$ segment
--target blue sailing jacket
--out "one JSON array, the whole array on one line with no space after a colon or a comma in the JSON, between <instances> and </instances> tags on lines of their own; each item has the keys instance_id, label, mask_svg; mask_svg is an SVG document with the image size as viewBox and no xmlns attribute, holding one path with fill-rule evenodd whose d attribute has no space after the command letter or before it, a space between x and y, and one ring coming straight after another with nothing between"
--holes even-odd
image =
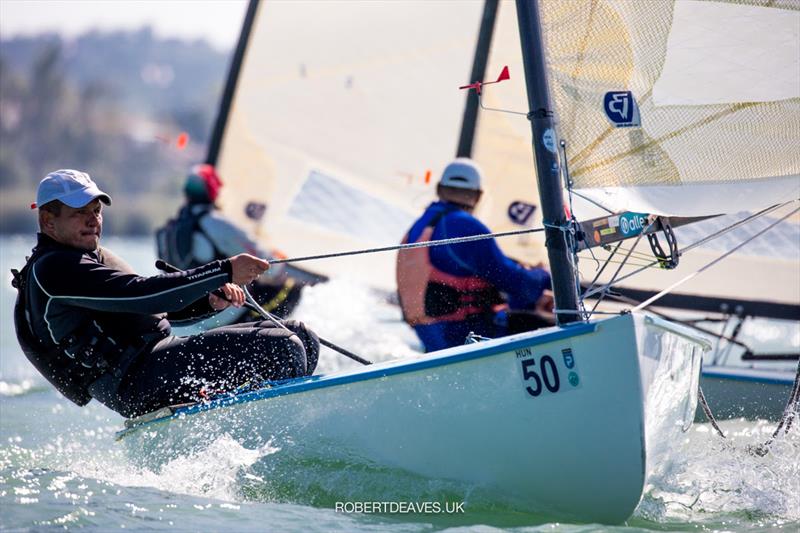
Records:
<instances>
[{"instance_id":1,"label":"blue sailing jacket","mask_svg":"<svg viewBox=\"0 0 800 533\"><path fill-rule=\"evenodd\" d=\"M504 255L493 238L471 242L438 246L427 248L432 265L442 272L460 277L480 277L505 295L509 308L518 310L532 309L544 290L550 288L550 274L541 268L527 269ZM433 230L431 240L436 240L492 233L485 225L455 204L437 200L430 205L409 231L406 242L416 242L424 230L436 217L440 217ZM492 315L480 314L461 321L444 321L426 325L415 325L414 329L424 345L427 352L463 344L466 337L470 332L489 337L504 335L504 329Z\"/></svg>"}]
</instances>

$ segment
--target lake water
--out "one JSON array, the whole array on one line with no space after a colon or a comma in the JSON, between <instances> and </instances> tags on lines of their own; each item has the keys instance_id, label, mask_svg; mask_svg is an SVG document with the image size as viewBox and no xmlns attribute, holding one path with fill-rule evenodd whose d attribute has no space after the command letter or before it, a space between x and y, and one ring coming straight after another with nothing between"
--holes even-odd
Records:
<instances>
[{"instance_id":1,"label":"lake water","mask_svg":"<svg viewBox=\"0 0 800 533\"><path fill-rule=\"evenodd\" d=\"M535 515L512 512L481 504L480 496L466 494L463 514L360 514L337 512L333 504L312 494L280 490L279 482L268 478L269 464L280 456L279 448L248 450L224 436L209 444L201 454L174 459L157 471L149 470L127 455L113 435L123 426L123 418L95 402L81 409L59 396L35 371L19 350L13 331L12 310L15 292L10 285L10 267L19 268L34 242L29 238L0 237L0 267L5 277L0 296L0 531L84 529L98 530L243 531L520 531L800 531L800 424L774 444L765 458L749 454L746 446L764 442L775 428L772 422L723 421L728 440L719 439L707 424L697 424L679 441L670 443L672 461L653 467L642 501L630 521L618 527L547 523ZM400 322L399 310L384 303L355 281L337 281L308 290L295 314L328 339L366 357L381 361L388 354L412 357L420 347L412 331ZM360 484L374 501L419 501L415 494L404 493L407 473L389 470L371 474L344 470L336 473L342 485ZM103 243L123 255L141 274L155 274L152 239L111 239ZM356 364L326 349L322 354L318 372L329 372ZM775 333L763 324L744 333L753 336ZM307 488L326 481L307 479ZM433 479L430 494L437 494Z\"/></svg>"}]
</instances>

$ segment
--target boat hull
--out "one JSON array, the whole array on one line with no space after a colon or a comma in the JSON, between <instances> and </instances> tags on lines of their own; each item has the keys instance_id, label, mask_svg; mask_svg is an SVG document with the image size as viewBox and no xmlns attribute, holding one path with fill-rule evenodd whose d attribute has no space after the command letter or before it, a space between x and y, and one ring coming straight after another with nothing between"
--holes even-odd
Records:
<instances>
[{"instance_id":1,"label":"boat hull","mask_svg":"<svg viewBox=\"0 0 800 533\"><path fill-rule=\"evenodd\" d=\"M173 416L136 426L120 433L126 445L140 457L162 462L202 446L216 435L227 434L251 450L269 443L309 456L333 452L368 464L402 470L427 479L455 481L466 487L462 499L473 489L483 490L510 508L571 520L617 523L628 518L640 500L649 465L667 434L690 426L696 404L696 387L704 344L681 328L643 315L627 315L607 320L511 336L450 349L415 360L384 363L341 374L297 380L204 405L182 409Z\"/></svg>"},{"instance_id":2,"label":"boat hull","mask_svg":"<svg viewBox=\"0 0 800 533\"><path fill-rule=\"evenodd\" d=\"M744 418L750 420L763 419L773 421L780 420L790 395L795 375L791 370L783 371L762 370L742 367L722 366L708 366L703 368L700 382L704 395L715 418L720 419ZM705 421L706 417L702 410L698 408L696 421Z\"/></svg>"}]
</instances>

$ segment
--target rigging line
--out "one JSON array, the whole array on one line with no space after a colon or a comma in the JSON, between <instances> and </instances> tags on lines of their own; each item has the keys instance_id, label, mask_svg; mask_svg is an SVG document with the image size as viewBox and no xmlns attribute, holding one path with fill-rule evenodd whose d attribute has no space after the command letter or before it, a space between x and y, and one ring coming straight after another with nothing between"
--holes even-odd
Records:
<instances>
[{"instance_id":1,"label":"rigging line","mask_svg":"<svg viewBox=\"0 0 800 533\"><path fill-rule=\"evenodd\" d=\"M800 211L800 208L797 208L791 212L750 237L716 259L705 265L693 273L685 277L637 306L633 310L641 310L671 291L676 287L693 278L702 272L714 265L734 252L771 229L776 225Z\"/></svg>"},{"instance_id":2,"label":"rigging line","mask_svg":"<svg viewBox=\"0 0 800 533\"><path fill-rule=\"evenodd\" d=\"M764 209L743 219L720 231L698 241L681 250L681 254L707 242L757 218L795 201L795 200L781 204L775 205ZM659 260L654 260L648 264L618 279L617 283L629 278L655 265L659 264ZM611 285L607 284L584 293L581 297L587 298L599 292L604 291Z\"/></svg>"},{"instance_id":3,"label":"rigging line","mask_svg":"<svg viewBox=\"0 0 800 533\"><path fill-rule=\"evenodd\" d=\"M606 211L610 214L615 214L614 211L587 196L577 192L573 190L573 194L602 209Z\"/></svg>"},{"instance_id":4,"label":"rigging line","mask_svg":"<svg viewBox=\"0 0 800 533\"><path fill-rule=\"evenodd\" d=\"M492 233L470 236L419 242L382 247L308 256L280 259L268 260L270 264L290 263L320 259L348 256L387 251L410 249L468 242L488 239L498 237L502 237L527 234L544 231L544 228L530 228L528 229Z\"/></svg>"},{"instance_id":5,"label":"rigging line","mask_svg":"<svg viewBox=\"0 0 800 533\"><path fill-rule=\"evenodd\" d=\"M704 413L706 417L713 427L722 438L726 438L725 434L719 426L716 420L711 411L701 387L698 384L698 399L702 407Z\"/></svg>"},{"instance_id":6,"label":"rigging line","mask_svg":"<svg viewBox=\"0 0 800 533\"><path fill-rule=\"evenodd\" d=\"M574 214L573 197L573 182L570 175L566 153L566 140L561 139L560 144L564 162L562 166L563 172L564 184L567 190L569 205L569 238L567 243L568 247L567 249L571 252L568 256L572 268L575 281L575 294L580 296L581 290L581 274L579 264L578 246L576 240L576 228L580 231L581 227ZM583 313L580 318L586 318L586 308L582 300L578 299L578 307Z\"/></svg>"},{"instance_id":7,"label":"rigging line","mask_svg":"<svg viewBox=\"0 0 800 533\"><path fill-rule=\"evenodd\" d=\"M599 270L592 281L591 281L587 291L592 289L599 278L602 274L606 267L610 263L611 257L612 259L621 246L623 241L619 241L611 252L609 256Z\"/></svg>"},{"instance_id":8,"label":"rigging line","mask_svg":"<svg viewBox=\"0 0 800 533\"><path fill-rule=\"evenodd\" d=\"M631 259L639 259L645 261L649 264L652 260L652 256L644 252L637 251L633 248L629 249L624 248L620 248L619 251L622 252L627 252L630 250L634 250L631 254ZM602 248L610 254L603 260L609 261L616 252L616 247L613 251L608 250L604 245ZM588 252L591 248L584 249L580 252L586 251ZM622 242L624 241L618 241L618 247ZM610 244L606 246L610 248Z\"/></svg>"},{"instance_id":9,"label":"rigging line","mask_svg":"<svg viewBox=\"0 0 800 533\"><path fill-rule=\"evenodd\" d=\"M732 230L753 220L761 216L765 215L792 203L799 201L797 200L792 200L782 204L778 204L764 209L750 216L745 218L722 230L718 234L713 234L682 249L681 252L688 251ZM792 212L793 214L796 210Z\"/></svg>"},{"instance_id":10,"label":"rigging line","mask_svg":"<svg viewBox=\"0 0 800 533\"><path fill-rule=\"evenodd\" d=\"M609 257L605 262L602 267L596 275L589 286L588 290L592 289L599 278L601 276L607 265L611 263L611 259L617 252L621 246L623 241L619 241L613 251ZM590 311L590 314L595 312L597 308L600 304L604 298L600 297ZM607 293L603 293L604 296Z\"/></svg>"},{"instance_id":11,"label":"rigging line","mask_svg":"<svg viewBox=\"0 0 800 533\"><path fill-rule=\"evenodd\" d=\"M617 277L624 266L627 262L631 254L645 233L647 228L637 236L636 240L627 253L609 282L605 286L609 288L613 285ZM600 294L597 304L594 307L596 308L599 303L603 300L607 291L603 290ZM583 299L590 293L586 291L581 299ZM651 223L648 228L653 225Z\"/></svg>"},{"instance_id":12,"label":"rigging line","mask_svg":"<svg viewBox=\"0 0 800 533\"><path fill-rule=\"evenodd\" d=\"M752 353L752 349L746 344L729 336L724 335L724 331L720 333L697 325L697 321L680 319L672 315L651 309L648 312L657 316L661 317L670 321L680 323L716 338L725 340L733 344L737 345L746 350L746 352ZM621 294L607 293L607 297L612 300L630 305L639 305L639 301ZM710 320L717 321L718 319L710 317L704 317L699 321L708 321Z\"/></svg>"},{"instance_id":13,"label":"rigging line","mask_svg":"<svg viewBox=\"0 0 800 533\"><path fill-rule=\"evenodd\" d=\"M261 315L262 317L267 319L277 327L293 334L295 333L283 324L277 316L270 313L261 307L249 291L246 284L241 286L246 298L246 306ZM317 338L320 344L327 347L360 363L366 365L372 364L372 362L361 357L341 347L330 342L323 338L318 336Z\"/></svg>"},{"instance_id":14,"label":"rigging line","mask_svg":"<svg viewBox=\"0 0 800 533\"><path fill-rule=\"evenodd\" d=\"M799 360L793 387L779 423L769 440L763 444L750 450L760 456L764 456L769 450L770 445L778 436L783 428L784 436L788 433L794 420L798 417L798 404L800 404L800 362Z\"/></svg>"}]
</instances>

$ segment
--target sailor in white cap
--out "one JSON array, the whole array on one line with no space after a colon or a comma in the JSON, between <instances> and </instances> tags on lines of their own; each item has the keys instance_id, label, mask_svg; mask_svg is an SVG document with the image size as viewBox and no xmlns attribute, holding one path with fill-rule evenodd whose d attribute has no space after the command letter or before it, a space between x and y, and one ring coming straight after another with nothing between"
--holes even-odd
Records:
<instances>
[{"instance_id":1,"label":"sailor in white cap","mask_svg":"<svg viewBox=\"0 0 800 533\"><path fill-rule=\"evenodd\" d=\"M405 321L413 327L428 352L462 344L470 333L486 337L497 337L518 330L532 329L545 324L541 313L552 307L549 273L541 268L527 268L505 256L493 238L470 242L400 250L397 261L397 278L398 294ZM412 226L403 242L412 243L478 235L492 232L471 214L482 196L482 172L471 159L458 158L446 166L437 187L438 201L433 202Z\"/></svg>"},{"instance_id":2,"label":"sailor in white cap","mask_svg":"<svg viewBox=\"0 0 800 533\"><path fill-rule=\"evenodd\" d=\"M175 273L149 277L138 276L123 260L99 244L103 222L103 204L111 205L111 197L96 185L86 172L66 169L49 173L39 184L36 203L31 206L40 210L38 243L23 269L14 273L13 285L19 290L14 312L17 339L29 360L65 397L82 406L93 398L125 416L137 416L169 405L203 399L204 386L216 390L229 390L257 378L282 379L310 374L316 365L318 346L317 337L300 322L285 322L287 330L262 321L238 325L236 329L220 328L187 337L172 337L170 321L204 318L231 305L241 306L245 297L240 285L251 282L269 268L268 261L245 253Z\"/></svg>"}]
</instances>

